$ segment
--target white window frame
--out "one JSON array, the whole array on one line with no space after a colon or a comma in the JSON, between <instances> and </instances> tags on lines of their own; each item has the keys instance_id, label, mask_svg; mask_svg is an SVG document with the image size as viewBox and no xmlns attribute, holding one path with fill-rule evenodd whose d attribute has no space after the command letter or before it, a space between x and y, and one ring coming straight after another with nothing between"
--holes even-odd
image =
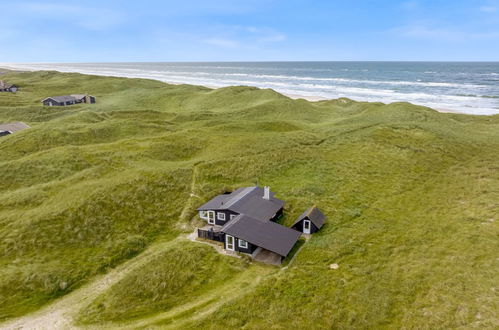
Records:
<instances>
[{"instance_id":1,"label":"white window frame","mask_svg":"<svg viewBox=\"0 0 499 330\"><path fill-rule=\"evenodd\" d=\"M235 251L235 237L234 237L230 235L226 235L225 238L225 243L226 250L233 251ZM229 239L231 238L232 240L232 244L229 244Z\"/></svg>"},{"instance_id":2,"label":"white window frame","mask_svg":"<svg viewBox=\"0 0 499 330\"><path fill-rule=\"evenodd\" d=\"M215 211L207 211L208 219L207 218L208 224L210 224L214 225L215 223Z\"/></svg>"},{"instance_id":3,"label":"white window frame","mask_svg":"<svg viewBox=\"0 0 499 330\"><path fill-rule=\"evenodd\" d=\"M247 249L248 247L248 242L241 239L238 239L238 246L241 248Z\"/></svg>"},{"instance_id":4,"label":"white window frame","mask_svg":"<svg viewBox=\"0 0 499 330\"><path fill-rule=\"evenodd\" d=\"M202 219L208 220L208 213L206 212L209 212L205 210L203 211L199 211L199 217Z\"/></svg>"},{"instance_id":5,"label":"white window frame","mask_svg":"<svg viewBox=\"0 0 499 330\"><path fill-rule=\"evenodd\" d=\"M217 212L217 219L221 221L225 221L226 217L225 218L225 213L221 212Z\"/></svg>"}]
</instances>

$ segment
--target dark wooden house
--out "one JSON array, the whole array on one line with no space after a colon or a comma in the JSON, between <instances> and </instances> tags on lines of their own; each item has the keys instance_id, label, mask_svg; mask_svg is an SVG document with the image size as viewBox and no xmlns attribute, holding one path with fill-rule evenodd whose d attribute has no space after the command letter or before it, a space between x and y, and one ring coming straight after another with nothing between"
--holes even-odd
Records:
<instances>
[{"instance_id":1,"label":"dark wooden house","mask_svg":"<svg viewBox=\"0 0 499 330\"><path fill-rule=\"evenodd\" d=\"M71 95L57 96L45 98L42 102L44 106L65 106L77 104L82 103L95 103L96 101L95 97L90 95L82 94L73 94Z\"/></svg>"},{"instance_id":2,"label":"dark wooden house","mask_svg":"<svg viewBox=\"0 0 499 330\"><path fill-rule=\"evenodd\" d=\"M19 88L16 85L12 84L8 84L3 81L0 81L0 92L13 92L13 93L17 92Z\"/></svg>"},{"instance_id":3,"label":"dark wooden house","mask_svg":"<svg viewBox=\"0 0 499 330\"><path fill-rule=\"evenodd\" d=\"M324 214L315 206L315 205L305 211L304 213L300 215L291 228L304 233L305 234L311 234L316 232L325 224L326 218Z\"/></svg>"},{"instance_id":4,"label":"dark wooden house","mask_svg":"<svg viewBox=\"0 0 499 330\"><path fill-rule=\"evenodd\" d=\"M198 229L198 236L223 242L225 250L250 254L257 253L262 250L275 255L277 259L282 260L290 251L300 236L300 232L283 226L274 222L282 215L284 202L276 198L268 187L245 187L228 194L219 195L198 208L200 218L206 220L211 229L206 230Z\"/></svg>"}]
</instances>

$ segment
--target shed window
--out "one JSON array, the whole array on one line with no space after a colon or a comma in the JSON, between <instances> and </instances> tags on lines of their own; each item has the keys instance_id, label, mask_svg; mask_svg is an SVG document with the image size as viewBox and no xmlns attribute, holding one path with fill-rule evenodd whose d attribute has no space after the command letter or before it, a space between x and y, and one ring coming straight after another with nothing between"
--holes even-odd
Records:
<instances>
[{"instance_id":1,"label":"shed window","mask_svg":"<svg viewBox=\"0 0 499 330\"><path fill-rule=\"evenodd\" d=\"M217 216L218 220L226 221L225 220L225 213L220 212L216 214L218 215Z\"/></svg>"},{"instance_id":2,"label":"shed window","mask_svg":"<svg viewBox=\"0 0 499 330\"><path fill-rule=\"evenodd\" d=\"M246 248L244 249L248 248L248 242L245 241L241 239L239 239L238 244L240 248Z\"/></svg>"},{"instance_id":3,"label":"shed window","mask_svg":"<svg viewBox=\"0 0 499 330\"><path fill-rule=\"evenodd\" d=\"M207 211L199 211L199 214L200 218L204 219L208 219L208 216Z\"/></svg>"}]
</instances>

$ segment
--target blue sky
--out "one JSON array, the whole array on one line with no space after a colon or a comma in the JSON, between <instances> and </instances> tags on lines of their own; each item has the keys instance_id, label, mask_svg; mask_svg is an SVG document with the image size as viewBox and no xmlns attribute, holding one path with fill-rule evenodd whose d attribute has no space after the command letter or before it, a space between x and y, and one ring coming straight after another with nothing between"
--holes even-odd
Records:
<instances>
[{"instance_id":1,"label":"blue sky","mask_svg":"<svg viewBox=\"0 0 499 330\"><path fill-rule=\"evenodd\" d=\"M465 1L461 0L357 1L248 0L240 1L217 0L207 1L146 1L22 1L0 0L0 62L102 62L125 61L235 61L312 60L454 60L499 61L499 0L485 0Z\"/></svg>"}]
</instances>

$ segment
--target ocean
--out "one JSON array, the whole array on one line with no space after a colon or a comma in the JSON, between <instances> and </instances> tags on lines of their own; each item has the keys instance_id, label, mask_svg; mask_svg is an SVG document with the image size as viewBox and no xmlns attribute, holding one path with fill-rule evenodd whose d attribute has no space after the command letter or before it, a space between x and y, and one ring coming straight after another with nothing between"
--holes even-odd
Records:
<instances>
[{"instance_id":1,"label":"ocean","mask_svg":"<svg viewBox=\"0 0 499 330\"><path fill-rule=\"evenodd\" d=\"M305 62L244 62L170 63L166 62L156 63L67 63L23 64L0 64L0 67L24 70L53 70L112 76L148 78L171 83L182 83L218 87L237 85L244 85L273 89L284 94L312 99L327 99L345 97L355 100L389 103L403 101L426 106L441 110L482 115L499 114L499 62Z\"/></svg>"}]
</instances>

